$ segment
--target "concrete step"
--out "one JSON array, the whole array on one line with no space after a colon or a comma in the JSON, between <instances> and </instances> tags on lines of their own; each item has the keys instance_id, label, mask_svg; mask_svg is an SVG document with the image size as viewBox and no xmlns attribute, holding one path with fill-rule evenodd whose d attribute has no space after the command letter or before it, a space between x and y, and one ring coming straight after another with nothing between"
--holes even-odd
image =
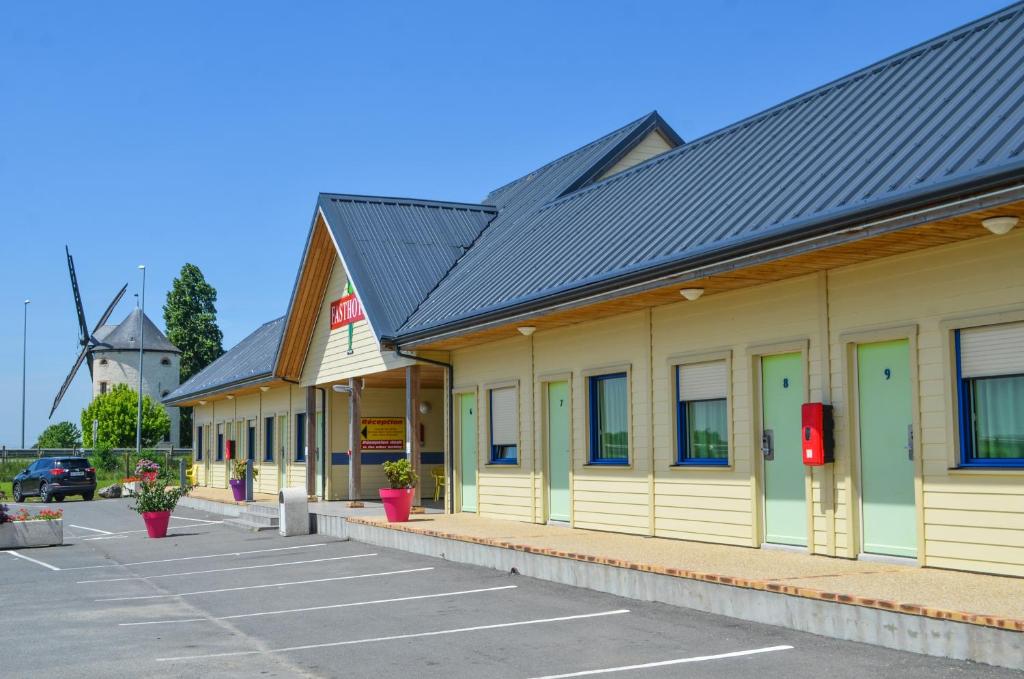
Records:
<instances>
[{"instance_id":1,"label":"concrete step","mask_svg":"<svg viewBox=\"0 0 1024 679\"><path fill-rule=\"evenodd\" d=\"M237 518L233 518L225 519L223 525L236 529L254 532L269 530L275 530L278 528L276 519L271 522L267 521L252 520L251 518L241 515Z\"/></svg>"},{"instance_id":2,"label":"concrete step","mask_svg":"<svg viewBox=\"0 0 1024 679\"><path fill-rule=\"evenodd\" d=\"M253 503L249 503L243 508L243 513L261 516L267 516L275 518L279 516L279 505L266 505Z\"/></svg>"}]
</instances>

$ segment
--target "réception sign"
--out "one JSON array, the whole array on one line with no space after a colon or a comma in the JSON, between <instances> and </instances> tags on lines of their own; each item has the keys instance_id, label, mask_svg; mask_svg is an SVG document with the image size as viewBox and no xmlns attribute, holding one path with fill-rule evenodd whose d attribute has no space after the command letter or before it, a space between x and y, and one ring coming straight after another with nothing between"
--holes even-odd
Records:
<instances>
[{"instance_id":1,"label":"r\u00e9ception sign","mask_svg":"<svg viewBox=\"0 0 1024 679\"><path fill-rule=\"evenodd\" d=\"M394 451L405 450L405 417L361 417L360 422L362 443L361 441L361 450Z\"/></svg>"},{"instance_id":2,"label":"r\u00e9ception sign","mask_svg":"<svg viewBox=\"0 0 1024 679\"><path fill-rule=\"evenodd\" d=\"M337 300L332 302L330 306L330 326L332 330L366 319L363 310L355 293L344 296Z\"/></svg>"}]
</instances>

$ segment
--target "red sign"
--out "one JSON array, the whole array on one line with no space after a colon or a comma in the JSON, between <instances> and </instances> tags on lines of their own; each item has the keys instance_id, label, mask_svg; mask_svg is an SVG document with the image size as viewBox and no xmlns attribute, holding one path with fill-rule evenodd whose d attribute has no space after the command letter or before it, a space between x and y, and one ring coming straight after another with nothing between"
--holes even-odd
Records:
<instances>
[{"instance_id":1,"label":"red sign","mask_svg":"<svg viewBox=\"0 0 1024 679\"><path fill-rule=\"evenodd\" d=\"M366 319L362 308L355 294L349 294L331 303L330 310L330 326L332 330Z\"/></svg>"}]
</instances>

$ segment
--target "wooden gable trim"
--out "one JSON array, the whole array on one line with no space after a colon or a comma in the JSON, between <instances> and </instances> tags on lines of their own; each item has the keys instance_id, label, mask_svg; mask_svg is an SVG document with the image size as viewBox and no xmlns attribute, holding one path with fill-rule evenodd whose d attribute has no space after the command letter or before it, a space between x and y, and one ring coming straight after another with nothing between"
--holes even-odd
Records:
<instances>
[{"instance_id":1,"label":"wooden gable trim","mask_svg":"<svg viewBox=\"0 0 1024 679\"><path fill-rule=\"evenodd\" d=\"M331 271L339 255L322 214L318 211L304 256L287 316L285 328L278 356L276 374L288 380L298 381L301 377L303 366L317 318L327 287Z\"/></svg>"}]
</instances>

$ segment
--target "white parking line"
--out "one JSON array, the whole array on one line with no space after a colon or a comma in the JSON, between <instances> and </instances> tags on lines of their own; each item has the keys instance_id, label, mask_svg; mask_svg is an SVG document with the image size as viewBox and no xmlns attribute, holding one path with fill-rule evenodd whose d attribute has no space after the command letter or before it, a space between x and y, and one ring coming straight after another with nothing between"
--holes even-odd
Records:
<instances>
[{"instance_id":1,"label":"white parking line","mask_svg":"<svg viewBox=\"0 0 1024 679\"><path fill-rule=\"evenodd\" d=\"M112 535L113 533L109 531L78 525L73 524L69 524L70 527L76 528L89 531L100 533L106 535Z\"/></svg>"},{"instance_id":2,"label":"white parking line","mask_svg":"<svg viewBox=\"0 0 1024 679\"><path fill-rule=\"evenodd\" d=\"M33 558L12 550L5 550L5 552L14 556L37 564L54 571L59 571L63 569Z\"/></svg>"},{"instance_id":3,"label":"white parking line","mask_svg":"<svg viewBox=\"0 0 1024 679\"><path fill-rule=\"evenodd\" d=\"M147 600L180 597L207 594L277 587L282 587L363 578L392 575L404 574L434 570L433 566L424 568L410 569L395 571L334 577L299 581L266 584L207 590L180 593L127 597L101 598L93 601L97 602Z\"/></svg>"},{"instance_id":4,"label":"white parking line","mask_svg":"<svg viewBox=\"0 0 1024 679\"><path fill-rule=\"evenodd\" d=\"M375 553L353 555L306 560L269 564L264 564L205 570L199 571L171 573L147 576L141 576L118 578L99 579L79 581L75 584L84 584L138 580L147 580L151 579L222 572L257 569L316 563L375 556Z\"/></svg>"},{"instance_id":5,"label":"white parking line","mask_svg":"<svg viewBox=\"0 0 1024 679\"><path fill-rule=\"evenodd\" d=\"M262 650L229 652L210 654L157 658L157 662L166 662L252 655L263 655L360 644L453 634L558 622L581 620L629 613L628 608L595 613L503 623L408 634L297 646Z\"/></svg>"},{"instance_id":6,"label":"white parking line","mask_svg":"<svg viewBox=\"0 0 1024 679\"><path fill-rule=\"evenodd\" d=\"M325 547L328 543L313 543L305 545L299 545L286 547L213 554L182 557L136 562L93 565L94 566L84 566L64 568L61 570L79 570L105 568L133 566L142 565L200 559L238 556L251 554L264 553L320 547Z\"/></svg>"},{"instance_id":7,"label":"white parking line","mask_svg":"<svg viewBox=\"0 0 1024 679\"><path fill-rule=\"evenodd\" d=\"M739 657L793 649L794 647L787 645L769 647L711 655L685 658L610 668L583 671L539 677L533 679L567 679L567 678L636 670L715 660Z\"/></svg>"},{"instance_id":8,"label":"white parking line","mask_svg":"<svg viewBox=\"0 0 1024 679\"><path fill-rule=\"evenodd\" d=\"M169 520L181 520L196 521L201 523L218 524L223 523L223 520L208 520L199 518L191 517L185 517L171 516Z\"/></svg>"},{"instance_id":9,"label":"white parking line","mask_svg":"<svg viewBox=\"0 0 1024 679\"><path fill-rule=\"evenodd\" d=\"M114 532L99 531L107 534L102 536L87 538L82 538L85 540L95 540L106 539L116 537L124 537L131 534L146 533L147 529L130 530ZM173 530L193 527L204 526L210 524L222 524L224 521L205 521L201 524L175 525L169 527L169 530ZM191 519L180 519L183 520L193 520ZM96 529L86 529L89 530L98 530Z\"/></svg>"},{"instance_id":10,"label":"white parking line","mask_svg":"<svg viewBox=\"0 0 1024 679\"><path fill-rule=\"evenodd\" d=\"M516 585L494 587L433 594L409 596L397 598L327 605L312 607L271 611L215 617L165 620L119 623L119 626L133 626L229 620L244 618L295 613L301 613L322 610L401 602L426 599L448 597L504 590L517 589Z\"/></svg>"}]
</instances>

